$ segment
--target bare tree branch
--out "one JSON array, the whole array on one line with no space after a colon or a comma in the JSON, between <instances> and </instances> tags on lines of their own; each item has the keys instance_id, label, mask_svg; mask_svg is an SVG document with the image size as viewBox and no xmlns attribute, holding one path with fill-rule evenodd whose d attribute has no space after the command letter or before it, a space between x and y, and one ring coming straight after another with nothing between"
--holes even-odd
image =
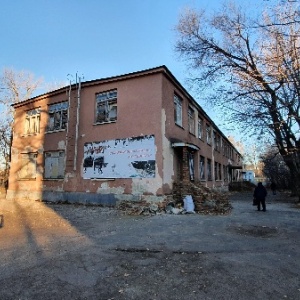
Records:
<instances>
[{"instance_id":1,"label":"bare tree branch","mask_svg":"<svg viewBox=\"0 0 300 300\"><path fill-rule=\"evenodd\" d=\"M300 197L300 120L299 116L300 102L300 35L299 8L297 4L287 3L284 5L268 9L260 20L252 20L238 7L232 4L227 4L220 13L208 18L204 11L198 12L191 9L186 11L179 20L177 30L179 36L175 49L199 74L197 81L202 90L206 90L207 98L213 104L223 109L231 122L235 121L246 128L252 125L253 131L260 127L273 136L279 152L290 169L293 176L297 177L296 189Z\"/></svg>"}]
</instances>

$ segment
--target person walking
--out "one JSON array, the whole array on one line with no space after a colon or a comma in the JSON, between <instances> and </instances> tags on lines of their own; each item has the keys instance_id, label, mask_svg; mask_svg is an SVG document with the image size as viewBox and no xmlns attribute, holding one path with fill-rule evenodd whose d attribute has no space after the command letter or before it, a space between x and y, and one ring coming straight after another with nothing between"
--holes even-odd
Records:
<instances>
[{"instance_id":1,"label":"person walking","mask_svg":"<svg viewBox=\"0 0 300 300\"><path fill-rule=\"evenodd\" d=\"M254 191L253 197L256 199L257 205L257 210L260 211L261 209L261 205L264 212L266 211L266 204L265 199L266 201L267 192L266 188L263 186L262 182L259 182L257 186Z\"/></svg>"}]
</instances>

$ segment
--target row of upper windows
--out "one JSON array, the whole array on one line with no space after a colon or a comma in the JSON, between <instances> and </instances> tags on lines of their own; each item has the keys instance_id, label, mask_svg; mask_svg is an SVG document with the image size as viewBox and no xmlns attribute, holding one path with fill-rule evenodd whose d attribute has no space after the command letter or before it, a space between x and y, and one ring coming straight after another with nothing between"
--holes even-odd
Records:
<instances>
[{"instance_id":1,"label":"row of upper windows","mask_svg":"<svg viewBox=\"0 0 300 300\"><path fill-rule=\"evenodd\" d=\"M106 91L96 94L95 99L95 103L96 107L95 112L95 123L98 124L111 122L115 122L117 119L117 89ZM204 129L204 121L198 113L197 124L197 135L199 139L204 139L204 133L206 133L206 141L210 146L213 142L215 150L219 151L223 150L223 155L232 159L233 157L233 148L221 139L220 135L214 130L213 131L210 125L206 123ZM49 132L65 130L68 122L68 101L49 105L48 110L48 122L46 131ZM35 134L40 132L40 109L38 108L26 112L25 130L25 134ZM174 114L175 124L183 127L182 108L182 99L175 94L174 97ZM188 129L191 134L196 135L196 121L195 110L189 106L188 109Z\"/></svg>"},{"instance_id":2,"label":"row of upper windows","mask_svg":"<svg viewBox=\"0 0 300 300\"><path fill-rule=\"evenodd\" d=\"M206 143L211 146L213 142L214 149L220 152L222 148L223 155L229 158L233 159L234 150L229 144L224 141L218 133L214 130L212 128L209 124L205 123L203 119L198 112L197 121L196 119L196 114L194 109L190 106L188 106L188 129L190 133L198 137L199 139L204 140L206 135ZM174 120L176 125L183 127L183 112L182 105L183 101L178 95L174 94ZM196 122L198 123L196 127Z\"/></svg>"},{"instance_id":3,"label":"row of upper windows","mask_svg":"<svg viewBox=\"0 0 300 300\"><path fill-rule=\"evenodd\" d=\"M96 104L95 123L103 123L112 122L117 120L117 89L96 94ZM66 129L68 120L68 101L54 104L48 106L48 122L46 131L49 132L64 130ZM26 111L25 128L25 134L36 134L40 132L40 108Z\"/></svg>"}]
</instances>

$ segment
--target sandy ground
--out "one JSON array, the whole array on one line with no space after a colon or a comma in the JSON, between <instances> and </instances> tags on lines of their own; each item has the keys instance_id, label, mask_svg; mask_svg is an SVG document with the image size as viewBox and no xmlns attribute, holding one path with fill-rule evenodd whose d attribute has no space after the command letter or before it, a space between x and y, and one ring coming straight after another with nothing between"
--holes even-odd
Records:
<instances>
[{"instance_id":1,"label":"sandy ground","mask_svg":"<svg viewBox=\"0 0 300 300\"><path fill-rule=\"evenodd\" d=\"M251 204L251 194L239 193L231 197L233 208L232 213L226 216L192 215L171 215L165 214L146 217L124 215L114 209L71 205L52 205L28 200L16 201L0 200L0 299L102 299L189 299L300 299L300 210L285 194L269 195L267 202L267 212L257 212Z\"/></svg>"}]
</instances>

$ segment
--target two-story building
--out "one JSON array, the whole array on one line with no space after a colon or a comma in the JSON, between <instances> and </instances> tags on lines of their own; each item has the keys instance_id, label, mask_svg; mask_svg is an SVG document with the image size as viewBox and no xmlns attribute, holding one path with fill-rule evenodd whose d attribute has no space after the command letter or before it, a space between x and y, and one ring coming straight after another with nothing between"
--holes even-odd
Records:
<instances>
[{"instance_id":1,"label":"two-story building","mask_svg":"<svg viewBox=\"0 0 300 300\"><path fill-rule=\"evenodd\" d=\"M234 180L237 170L242 167L241 155L234 147L205 112L165 66L113 77L90 81L73 83L69 86L14 104L15 114L9 183L7 199L28 197L40 200L106 204L114 204L119 200L136 200L161 201L171 194L174 181L186 180L198 182L210 188L227 188L229 181Z\"/></svg>"}]
</instances>

